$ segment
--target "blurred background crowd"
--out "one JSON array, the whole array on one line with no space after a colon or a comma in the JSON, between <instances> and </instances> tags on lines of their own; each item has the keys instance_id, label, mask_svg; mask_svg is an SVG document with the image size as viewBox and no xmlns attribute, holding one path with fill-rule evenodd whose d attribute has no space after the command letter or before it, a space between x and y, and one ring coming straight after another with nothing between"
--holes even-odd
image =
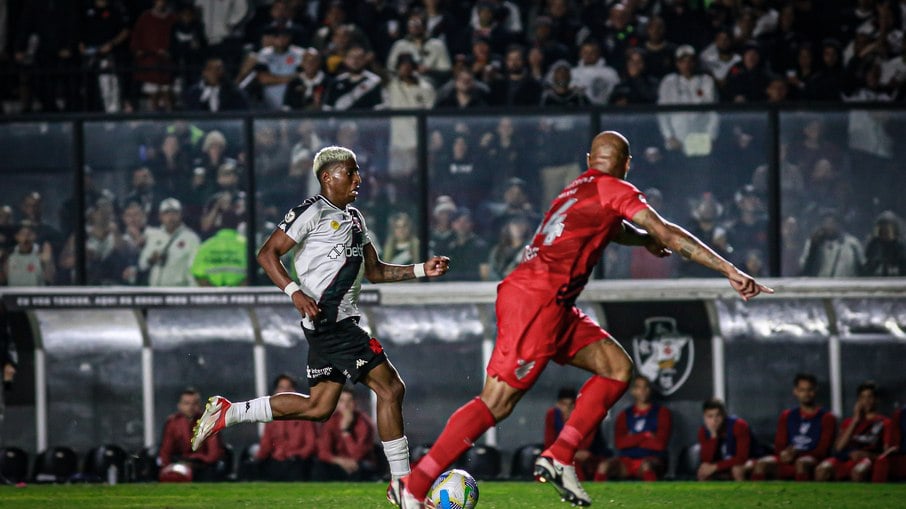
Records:
<instances>
[{"instance_id":1,"label":"blurred background crowd","mask_svg":"<svg viewBox=\"0 0 906 509\"><path fill-rule=\"evenodd\" d=\"M248 269L248 256L290 208L318 190L310 171L313 153L331 143L354 149L365 181L358 202L384 260L407 264L433 252L457 259L450 280L499 280L516 265L548 202L584 168L588 140L596 129L618 129L630 138L634 160L630 178L665 217L682 224L754 275L843 277L904 275L906 262L900 219L906 211L897 195L902 184L906 112L893 103L904 100L906 0L815 0L419 1L83 0L3 1L0 100L10 120L0 124L0 147L8 156L0 167L0 284L246 285L266 282ZM597 276L612 278L704 277L713 275L679 259L655 259L628 248L608 249ZM105 112L109 115L33 121L27 112ZM126 120L111 113L200 112ZM82 175L84 225L72 183L75 175ZM726 103L756 103L738 109Z\"/></svg>"}]
</instances>

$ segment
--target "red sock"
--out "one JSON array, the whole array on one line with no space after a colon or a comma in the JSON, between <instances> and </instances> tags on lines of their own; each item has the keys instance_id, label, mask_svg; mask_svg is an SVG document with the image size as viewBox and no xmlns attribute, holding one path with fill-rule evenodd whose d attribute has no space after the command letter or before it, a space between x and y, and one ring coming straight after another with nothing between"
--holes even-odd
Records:
<instances>
[{"instance_id":1,"label":"red sock","mask_svg":"<svg viewBox=\"0 0 906 509\"><path fill-rule=\"evenodd\" d=\"M458 458L473 445L474 441L495 424L495 420L488 407L480 398L476 397L453 413L443 431L426 456L423 457L412 471L406 482L406 486L409 492L420 500L424 499L435 479Z\"/></svg>"},{"instance_id":2,"label":"red sock","mask_svg":"<svg viewBox=\"0 0 906 509\"><path fill-rule=\"evenodd\" d=\"M605 472L596 472L593 480L596 482L606 482L608 479L607 473Z\"/></svg>"},{"instance_id":3,"label":"red sock","mask_svg":"<svg viewBox=\"0 0 906 509\"><path fill-rule=\"evenodd\" d=\"M628 383L614 379L597 376L593 376L584 384L579 393L575 408L558 436L557 440L546 450L541 454L552 457L563 464L571 464L578 446L582 439L594 430L600 423L606 415L609 408L624 394L628 387Z\"/></svg>"},{"instance_id":4,"label":"red sock","mask_svg":"<svg viewBox=\"0 0 906 509\"><path fill-rule=\"evenodd\" d=\"M642 480L646 482L653 482L658 480L656 472L653 470L647 470L642 472Z\"/></svg>"}]
</instances>

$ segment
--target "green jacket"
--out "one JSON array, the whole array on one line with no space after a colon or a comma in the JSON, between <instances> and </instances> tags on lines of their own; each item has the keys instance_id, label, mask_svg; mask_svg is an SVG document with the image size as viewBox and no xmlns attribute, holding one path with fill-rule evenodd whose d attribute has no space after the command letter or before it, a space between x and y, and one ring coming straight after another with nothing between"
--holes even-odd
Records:
<instances>
[{"instance_id":1,"label":"green jacket","mask_svg":"<svg viewBox=\"0 0 906 509\"><path fill-rule=\"evenodd\" d=\"M220 230L212 237L203 242L198 249L191 267L191 273L199 284L219 287L224 286L238 286L246 284L247 266L246 238L233 229L224 229Z\"/></svg>"}]
</instances>

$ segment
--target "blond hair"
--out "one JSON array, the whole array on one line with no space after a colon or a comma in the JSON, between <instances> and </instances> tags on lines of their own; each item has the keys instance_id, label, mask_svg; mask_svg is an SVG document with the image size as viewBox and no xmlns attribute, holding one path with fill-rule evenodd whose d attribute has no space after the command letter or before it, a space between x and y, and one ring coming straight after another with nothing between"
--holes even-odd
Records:
<instances>
[{"instance_id":1,"label":"blond hair","mask_svg":"<svg viewBox=\"0 0 906 509\"><path fill-rule=\"evenodd\" d=\"M348 148L337 146L328 146L317 152L314 158L312 168L316 178L320 175L321 171L326 169L330 166L337 163L342 163L350 159L356 162L356 156L354 152Z\"/></svg>"}]
</instances>

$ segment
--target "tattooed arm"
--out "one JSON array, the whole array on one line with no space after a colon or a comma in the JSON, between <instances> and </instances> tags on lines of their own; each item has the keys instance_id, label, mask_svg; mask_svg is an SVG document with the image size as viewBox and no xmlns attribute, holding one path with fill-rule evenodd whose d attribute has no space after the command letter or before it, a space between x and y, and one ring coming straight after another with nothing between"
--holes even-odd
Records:
<instances>
[{"instance_id":1,"label":"tattooed arm","mask_svg":"<svg viewBox=\"0 0 906 509\"><path fill-rule=\"evenodd\" d=\"M628 246L635 246L644 247L655 256L662 257L670 256L671 251L663 245L653 236L629 222L624 220L621 225L621 229L613 239L617 243Z\"/></svg>"},{"instance_id":2,"label":"tattooed arm","mask_svg":"<svg viewBox=\"0 0 906 509\"><path fill-rule=\"evenodd\" d=\"M684 257L721 273L729 279L731 285L740 295L746 301L762 292L773 293L771 289L758 283L755 279L740 270L686 230L665 220L651 208L646 208L635 214L632 219L634 223L643 228L661 244L674 252L678 252Z\"/></svg>"},{"instance_id":3,"label":"tattooed arm","mask_svg":"<svg viewBox=\"0 0 906 509\"><path fill-rule=\"evenodd\" d=\"M371 283L392 282L401 281L416 278L416 265L398 265L385 263L379 258L373 244L369 244L364 247L365 276ZM446 273L448 269L449 258L441 256L436 256L423 263L424 275L428 277L440 276Z\"/></svg>"}]
</instances>

